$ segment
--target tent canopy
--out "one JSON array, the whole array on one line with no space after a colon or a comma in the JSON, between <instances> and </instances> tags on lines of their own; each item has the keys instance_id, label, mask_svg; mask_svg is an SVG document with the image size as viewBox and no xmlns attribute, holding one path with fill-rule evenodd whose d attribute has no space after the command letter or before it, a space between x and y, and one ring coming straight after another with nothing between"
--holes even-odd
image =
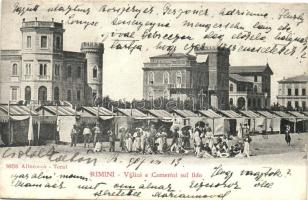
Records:
<instances>
[{"instance_id":1,"label":"tent canopy","mask_svg":"<svg viewBox=\"0 0 308 200\"><path fill-rule=\"evenodd\" d=\"M280 117L267 111L257 111L258 113L267 118L278 118Z\"/></svg>"},{"instance_id":2,"label":"tent canopy","mask_svg":"<svg viewBox=\"0 0 308 200\"><path fill-rule=\"evenodd\" d=\"M220 110L220 112L221 112L229 118L233 119L238 118L243 118L243 116L239 114L232 110Z\"/></svg>"},{"instance_id":3,"label":"tent canopy","mask_svg":"<svg viewBox=\"0 0 308 200\"><path fill-rule=\"evenodd\" d=\"M11 106L5 105L1 105L0 108L0 110L4 111L6 114L7 116L9 112L10 114L10 116L21 116L30 115L30 107L29 107L22 105L9 105ZM31 109L31 114L32 116L36 116L39 114L33 109Z\"/></svg>"},{"instance_id":4,"label":"tent canopy","mask_svg":"<svg viewBox=\"0 0 308 200\"><path fill-rule=\"evenodd\" d=\"M149 113L155 117L160 118L158 119L168 120L172 120L173 117L171 113L170 113L165 110L158 110L150 109L152 110L147 110Z\"/></svg>"},{"instance_id":5,"label":"tent canopy","mask_svg":"<svg viewBox=\"0 0 308 200\"><path fill-rule=\"evenodd\" d=\"M155 119L155 117L152 117L145 114L137 109L117 109L117 111L123 115L128 117L132 117L134 119Z\"/></svg>"},{"instance_id":6,"label":"tent canopy","mask_svg":"<svg viewBox=\"0 0 308 200\"><path fill-rule=\"evenodd\" d=\"M240 112L250 118L257 118L261 117L260 114L257 113L250 110L246 110L248 111L240 111Z\"/></svg>"},{"instance_id":7,"label":"tent canopy","mask_svg":"<svg viewBox=\"0 0 308 200\"><path fill-rule=\"evenodd\" d=\"M290 119L291 118L295 118L295 117L286 112L282 111L273 111L274 113L282 118Z\"/></svg>"},{"instance_id":8,"label":"tent canopy","mask_svg":"<svg viewBox=\"0 0 308 200\"><path fill-rule=\"evenodd\" d=\"M293 115L297 118L306 119L308 119L308 116L306 116L303 114L297 111L289 111L289 113Z\"/></svg>"},{"instance_id":9,"label":"tent canopy","mask_svg":"<svg viewBox=\"0 0 308 200\"><path fill-rule=\"evenodd\" d=\"M200 114L209 118L213 118L211 119L216 118L222 118L222 116L210 109L206 110L200 110L198 111Z\"/></svg>"},{"instance_id":10,"label":"tent canopy","mask_svg":"<svg viewBox=\"0 0 308 200\"><path fill-rule=\"evenodd\" d=\"M198 117L198 114L195 113L189 110L180 110L176 109L171 111L173 112L180 116L184 118L194 117Z\"/></svg>"},{"instance_id":11,"label":"tent canopy","mask_svg":"<svg viewBox=\"0 0 308 200\"><path fill-rule=\"evenodd\" d=\"M110 116L114 115L114 113L107 109L103 107L93 107L83 106L81 109L90 113L93 115L95 115L95 116L99 114L99 116Z\"/></svg>"},{"instance_id":12,"label":"tent canopy","mask_svg":"<svg viewBox=\"0 0 308 200\"><path fill-rule=\"evenodd\" d=\"M51 114L49 115L57 115L58 113L58 116L74 116L76 113L74 109L73 109L69 106L42 106L36 109L37 112L43 111L43 110L48 112L49 113Z\"/></svg>"}]
</instances>

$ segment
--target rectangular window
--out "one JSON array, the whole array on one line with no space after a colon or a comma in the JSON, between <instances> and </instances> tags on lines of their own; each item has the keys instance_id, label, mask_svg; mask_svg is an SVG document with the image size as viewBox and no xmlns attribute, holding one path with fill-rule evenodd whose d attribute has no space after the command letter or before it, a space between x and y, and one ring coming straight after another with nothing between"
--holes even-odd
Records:
<instances>
[{"instance_id":1,"label":"rectangular window","mask_svg":"<svg viewBox=\"0 0 308 200\"><path fill-rule=\"evenodd\" d=\"M71 90L68 90L67 93L67 101L71 101Z\"/></svg>"},{"instance_id":2,"label":"rectangular window","mask_svg":"<svg viewBox=\"0 0 308 200\"><path fill-rule=\"evenodd\" d=\"M295 108L298 108L299 106L299 102L297 101L295 101Z\"/></svg>"},{"instance_id":3,"label":"rectangular window","mask_svg":"<svg viewBox=\"0 0 308 200\"><path fill-rule=\"evenodd\" d=\"M18 67L16 63L15 62L12 66L12 76L17 76L18 74Z\"/></svg>"},{"instance_id":4,"label":"rectangular window","mask_svg":"<svg viewBox=\"0 0 308 200\"><path fill-rule=\"evenodd\" d=\"M296 88L295 91L295 96L298 96L298 88Z\"/></svg>"},{"instance_id":5,"label":"rectangular window","mask_svg":"<svg viewBox=\"0 0 308 200\"><path fill-rule=\"evenodd\" d=\"M306 89L303 88L302 91L302 96L306 96Z\"/></svg>"},{"instance_id":6,"label":"rectangular window","mask_svg":"<svg viewBox=\"0 0 308 200\"><path fill-rule=\"evenodd\" d=\"M17 88L15 87L13 88L11 88L11 99L12 101L16 101L17 99Z\"/></svg>"},{"instance_id":7,"label":"rectangular window","mask_svg":"<svg viewBox=\"0 0 308 200\"><path fill-rule=\"evenodd\" d=\"M302 101L302 106L303 110L306 110L306 102L304 101Z\"/></svg>"},{"instance_id":8,"label":"rectangular window","mask_svg":"<svg viewBox=\"0 0 308 200\"><path fill-rule=\"evenodd\" d=\"M47 74L47 64L42 64L41 62L40 67L39 71L40 75L41 76L46 76Z\"/></svg>"},{"instance_id":9,"label":"rectangular window","mask_svg":"<svg viewBox=\"0 0 308 200\"><path fill-rule=\"evenodd\" d=\"M77 90L77 101L80 101L80 90Z\"/></svg>"},{"instance_id":10,"label":"rectangular window","mask_svg":"<svg viewBox=\"0 0 308 200\"><path fill-rule=\"evenodd\" d=\"M26 65L25 74L27 75L31 75L31 63L27 63Z\"/></svg>"},{"instance_id":11,"label":"rectangular window","mask_svg":"<svg viewBox=\"0 0 308 200\"><path fill-rule=\"evenodd\" d=\"M55 64L55 76L59 76L60 74L60 64Z\"/></svg>"},{"instance_id":12,"label":"rectangular window","mask_svg":"<svg viewBox=\"0 0 308 200\"><path fill-rule=\"evenodd\" d=\"M41 48L47 48L47 36L41 36Z\"/></svg>"},{"instance_id":13,"label":"rectangular window","mask_svg":"<svg viewBox=\"0 0 308 200\"><path fill-rule=\"evenodd\" d=\"M254 77L254 82L257 82L258 80L258 76L256 74Z\"/></svg>"},{"instance_id":14,"label":"rectangular window","mask_svg":"<svg viewBox=\"0 0 308 200\"><path fill-rule=\"evenodd\" d=\"M27 36L26 48L31 48L31 36Z\"/></svg>"},{"instance_id":15,"label":"rectangular window","mask_svg":"<svg viewBox=\"0 0 308 200\"><path fill-rule=\"evenodd\" d=\"M287 107L290 108L292 107L291 102L292 101L288 101L287 103Z\"/></svg>"},{"instance_id":16,"label":"rectangular window","mask_svg":"<svg viewBox=\"0 0 308 200\"><path fill-rule=\"evenodd\" d=\"M77 69L77 78L81 78L81 68L80 65Z\"/></svg>"},{"instance_id":17,"label":"rectangular window","mask_svg":"<svg viewBox=\"0 0 308 200\"><path fill-rule=\"evenodd\" d=\"M291 88L289 88L288 91L288 96L291 96L292 95Z\"/></svg>"},{"instance_id":18,"label":"rectangular window","mask_svg":"<svg viewBox=\"0 0 308 200\"><path fill-rule=\"evenodd\" d=\"M56 38L56 49L60 49L61 47L61 39L58 35Z\"/></svg>"},{"instance_id":19,"label":"rectangular window","mask_svg":"<svg viewBox=\"0 0 308 200\"><path fill-rule=\"evenodd\" d=\"M71 77L72 76L71 69L71 65L67 65L67 77Z\"/></svg>"}]
</instances>

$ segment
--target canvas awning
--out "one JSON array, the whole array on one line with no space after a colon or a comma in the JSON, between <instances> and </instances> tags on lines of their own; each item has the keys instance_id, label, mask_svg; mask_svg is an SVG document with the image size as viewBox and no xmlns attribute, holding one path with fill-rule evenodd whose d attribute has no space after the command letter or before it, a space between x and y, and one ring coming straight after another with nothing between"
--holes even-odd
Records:
<instances>
[{"instance_id":1,"label":"canvas awning","mask_svg":"<svg viewBox=\"0 0 308 200\"><path fill-rule=\"evenodd\" d=\"M4 114L8 115L8 112L10 112L10 116L21 116L30 115L30 107L22 105L9 105L11 106L6 105L2 105L1 104L0 109L6 113ZM35 109L31 109L31 115L36 116L39 114L33 110Z\"/></svg>"},{"instance_id":2,"label":"canvas awning","mask_svg":"<svg viewBox=\"0 0 308 200\"><path fill-rule=\"evenodd\" d=\"M267 118L278 118L280 117L267 111L257 111L257 112Z\"/></svg>"},{"instance_id":3,"label":"canvas awning","mask_svg":"<svg viewBox=\"0 0 308 200\"><path fill-rule=\"evenodd\" d=\"M163 120L172 120L173 117L171 113L170 113L165 110L157 110L151 109L153 110L148 110L149 113L155 117L156 117Z\"/></svg>"},{"instance_id":4,"label":"canvas awning","mask_svg":"<svg viewBox=\"0 0 308 200\"><path fill-rule=\"evenodd\" d=\"M202 115L210 118L222 118L222 116L210 109L206 110L201 110L197 111Z\"/></svg>"},{"instance_id":5,"label":"canvas awning","mask_svg":"<svg viewBox=\"0 0 308 200\"><path fill-rule=\"evenodd\" d=\"M260 114L257 113L250 110L246 110L248 111L239 111L248 117L251 118L257 118L261 117Z\"/></svg>"},{"instance_id":6,"label":"canvas awning","mask_svg":"<svg viewBox=\"0 0 308 200\"><path fill-rule=\"evenodd\" d=\"M74 109L69 106L42 106L36 109L37 111L44 110L48 111L49 112L53 115L64 116L74 116L76 113Z\"/></svg>"},{"instance_id":7,"label":"canvas awning","mask_svg":"<svg viewBox=\"0 0 308 200\"><path fill-rule=\"evenodd\" d=\"M198 117L199 116L195 113L189 110L174 110L172 111L184 118L194 117Z\"/></svg>"},{"instance_id":8,"label":"canvas awning","mask_svg":"<svg viewBox=\"0 0 308 200\"><path fill-rule=\"evenodd\" d=\"M103 107L90 107L84 106L80 109L82 109L94 115L105 116L111 116L115 114L111 111Z\"/></svg>"},{"instance_id":9,"label":"canvas awning","mask_svg":"<svg viewBox=\"0 0 308 200\"><path fill-rule=\"evenodd\" d=\"M297 111L290 111L288 112L297 118L304 119L308 119L308 116L305 115Z\"/></svg>"},{"instance_id":10,"label":"canvas awning","mask_svg":"<svg viewBox=\"0 0 308 200\"><path fill-rule=\"evenodd\" d=\"M117 111L121 113L125 116L130 117L134 119L140 120L144 119L147 120L156 119L155 117L151 117L136 109L117 109Z\"/></svg>"},{"instance_id":11,"label":"canvas awning","mask_svg":"<svg viewBox=\"0 0 308 200\"><path fill-rule=\"evenodd\" d=\"M221 112L229 118L233 119L238 118L242 118L244 117L232 110L220 110L220 112Z\"/></svg>"},{"instance_id":12,"label":"canvas awning","mask_svg":"<svg viewBox=\"0 0 308 200\"><path fill-rule=\"evenodd\" d=\"M289 119L295 118L295 117L286 112L282 111L273 111L274 113L282 118Z\"/></svg>"}]
</instances>

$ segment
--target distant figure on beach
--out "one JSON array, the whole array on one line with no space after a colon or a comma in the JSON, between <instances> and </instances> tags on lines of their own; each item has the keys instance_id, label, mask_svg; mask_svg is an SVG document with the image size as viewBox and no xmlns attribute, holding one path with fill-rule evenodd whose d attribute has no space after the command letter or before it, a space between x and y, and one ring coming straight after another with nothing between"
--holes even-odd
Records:
<instances>
[{"instance_id":1,"label":"distant figure on beach","mask_svg":"<svg viewBox=\"0 0 308 200\"><path fill-rule=\"evenodd\" d=\"M285 132L285 139L286 143L290 146L291 139L290 132L290 126L288 125L286 125Z\"/></svg>"}]
</instances>

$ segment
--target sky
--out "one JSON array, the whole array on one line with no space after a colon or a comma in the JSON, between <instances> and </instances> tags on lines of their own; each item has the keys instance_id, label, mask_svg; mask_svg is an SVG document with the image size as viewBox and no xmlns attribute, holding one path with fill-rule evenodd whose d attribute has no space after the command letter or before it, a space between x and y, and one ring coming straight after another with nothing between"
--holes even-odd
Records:
<instances>
[{"instance_id":1,"label":"sky","mask_svg":"<svg viewBox=\"0 0 308 200\"><path fill-rule=\"evenodd\" d=\"M12 11L17 2L21 5L26 6L31 6L30 3L23 1L15 1L3 0L1 14L1 49L21 49L21 34L20 29L23 17L28 21L34 20L36 16L40 20L46 20L50 21L52 17L56 21L64 20L64 50L79 52L81 43L85 41L104 42L105 50L103 62L103 96L109 95L113 99L142 99L143 63L149 62L149 57L152 56L167 53L164 51L158 50L153 47L157 44L157 40L149 40L139 41L144 46L141 52L137 51L131 54L127 51L112 50L110 47L113 41L110 35L112 31L124 32L129 31L136 31L135 27L119 26L116 27L111 25L111 21L118 15L114 13L103 13L93 12L89 15L75 13L75 19L94 21L99 21L98 27L88 27L84 31L82 25L70 25L66 22L69 16L62 13L50 13L42 11L35 13L26 13L20 16ZM276 102L276 96L278 92L278 81L285 77L296 76L308 71L308 59L297 59L296 56L291 57L287 56L263 54L235 52L231 52L230 57L230 65L264 65L268 63L274 73L272 77L272 102ZM204 8L209 8L210 11L218 11L225 7L230 9L234 8L244 10L252 10L260 12L268 12L276 16L279 11L285 7L298 14L305 13L304 18L305 22L298 26L288 18L284 21L290 23L293 33L307 38L308 29L307 22L307 5L257 4L233 3L226 4L212 3L191 3L183 2L178 4L172 3L172 8ZM191 16L182 16L177 19L173 16L153 15L149 16L141 14L135 19L140 20L152 20L158 22L170 22L173 28L165 32L188 34L192 33L195 38L202 36L205 32L201 28L191 29L184 29L181 25L184 20L198 21L204 23L214 21L224 23L227 19L231 22L239 22L245 25L257 22L242 16L228 18L215 15L210 16L206 18ZM107 6L122 6L133 5L133 3L121 2L115 3L90 0L92 1L87 1L79 2L79 4L85 7L90 7L91 11L97 9L102 5L107 4ZM73 1L58 1L54 0L48 2L36 1L42 8L55 7L58 3L66 7L69 3L73 4ZM155 2L145 3L140 2L135 5L142 7L153 5L162 9L163 3ZM276 27L278 22L275 17L264 22L264 25ZM184 52L183 47L186 42L179 42L177 52ZM119 16L120 19L134 19L133 15L128 14ZM217 40L213 41L205 41L210 45L216 44ZM101 35L109 34L109 37L104 41ZM232 34L232 30L226 30L225 35ZM269 44L273 41L263 42L262 46ZM236 41L240 45L246 41ZM259 43L247 42L247 44L261 44ZM196 39L196 43L202 41Z\"/></svg>"}]
</instances>

